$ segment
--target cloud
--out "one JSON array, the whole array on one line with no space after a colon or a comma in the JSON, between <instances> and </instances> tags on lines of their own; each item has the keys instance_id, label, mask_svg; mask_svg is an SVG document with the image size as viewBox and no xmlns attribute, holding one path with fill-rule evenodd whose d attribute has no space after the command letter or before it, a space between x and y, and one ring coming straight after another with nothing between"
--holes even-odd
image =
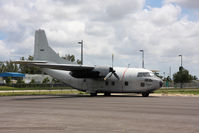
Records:
<instances>
[{"instance_id":1,"label":"cloud","mask_svg":"<svg viewBox=\"0 0 199 133\"><path fill-rule=\"evenodd\" d=\"M141 56L140 49L144 49L145 53L145 65L147 68L160 69L160 71L167 72L170 65L176 71L179 65L179 59L178 54L183 54L184 63L185 67L189 68L191 72L199 76L199 71L197 70L199 54L197 50L199 39L199 21L189 21L186 16L182 15L182 6L189 5L190 1L166 0L160 8L154 8L150 7L145 10L146 4L144 0L99 0L45 0L29 0L31 1L21 0L17 1L9 0L0 2L0 31L1 35L4 34L4 37L0 40L1 60L11 59L18 59L23 56L27 57L33 53L34 34L35 30L41 28L45 30L50 45L62 56L66 54L73 54L78 58L80 58L80 46L76 43L81 40L84 40L84 60L86 64L107 65L111 65L111 56L113 52L115 56L115 66L126 66L130 63L132 67L141 67ZM193 6L187 6L190 8L196 8ZM178 4L172 4L172 2L176 3Z\"/></svg>"},{"instance_id":2,"label":"cloud","mask_svg":"<svg viewBox=\"0 0 199 133\"><path fill-rule=\"evenodd\" d=\"M166 3L170 3L170 2L179 4L180 5L184 7L194 9L198 9L199 7L199 1L197 0L165 0Z\"/></svg>"},{"instance_id":3,"label":"cloud","mask_svg":"<svg viewBox=\"0 0 199 133\"><path fill-rule=\"evenodd\" d=\"M4 42L0 40L0 52L1 50L0 55L0 60L3 61L6 59L6 56L10 55L10 49L7 49L6 46Z\"/></svg>"},{"instance_id":4,"label":"cloud","mask_svg":"<svg viewBox=\"0 0 199 133\"><path fill-rule=\"evenodd\" d=\"M109 16L107 17L114 20L116 19L120 19L131 13L133 13L142 9L144 5L144 1L142 0L138 1L138 0L133 1L131 0L126 0L120 1L122 0L114 1L116 0L111 0L110 3L108 3L105 9L105 13Z\"/></svg>"}]
</instances>

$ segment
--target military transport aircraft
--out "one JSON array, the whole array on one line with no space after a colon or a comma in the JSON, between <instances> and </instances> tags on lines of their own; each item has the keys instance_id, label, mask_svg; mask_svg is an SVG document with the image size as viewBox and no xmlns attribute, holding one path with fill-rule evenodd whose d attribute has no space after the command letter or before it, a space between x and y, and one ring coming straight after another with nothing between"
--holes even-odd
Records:
<instances>
[{"instance_id":1,"label":"military transport aircraft","mask_svg":"<svg viewBox=\"0 0 199 133\"><path fill-rule=\"evenodd\" d=\"M36 66L40 67L42 71L63 82L80 91L84 91L85 92L90 93L91 96L95 96L99 93L104 93L105 96L109 96L112 93L141 93L143 97L148 97L150 93L162 87L163 82L160 78L156 77L152 71L146 69L140 68L109 67L105 66L95 66L79 65L75 63L60 58L58 54L49 46L44 30L39 29L35 32L34 53L34 61L15 61L14 63L27 65Z\"/></svg>"}]
</instances>

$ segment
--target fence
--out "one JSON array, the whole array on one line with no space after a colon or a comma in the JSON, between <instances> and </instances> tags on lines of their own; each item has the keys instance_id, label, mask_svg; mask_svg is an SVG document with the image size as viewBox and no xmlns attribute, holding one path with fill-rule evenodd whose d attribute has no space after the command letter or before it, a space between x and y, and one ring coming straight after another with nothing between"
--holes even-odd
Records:
<instances>
[{"instance_id":1,"label":"fence","mask_svg":"<svg viewBox=\"0 0 199 133\"><path fill-rule=\"evenodd\" d=\"M199 82L193 82L189 83L182 83L182 87L185 88L199 88ZM168 86L167 84L166 86L166 82L164 82L163 87L167 87L176 88L180 88L181 87L181 83L177 83L169 82Z\"/></svg>"}]
</instances>

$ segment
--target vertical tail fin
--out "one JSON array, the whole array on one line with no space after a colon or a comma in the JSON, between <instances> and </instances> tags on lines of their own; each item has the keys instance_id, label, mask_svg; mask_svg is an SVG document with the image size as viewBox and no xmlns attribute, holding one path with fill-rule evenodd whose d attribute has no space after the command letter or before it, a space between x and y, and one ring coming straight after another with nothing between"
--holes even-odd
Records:
<instances>
[{"instance_id":1,"label":"vertical tail fin","mask_svg":"<svg viewBox=\"0 0 199 133\"><path fill-rule=\"evenodd\" d=\"M36 31L35 34L34 51L34 60L39 60L51 62L55 63L64 64L73 64L72 62L65 60L59 57L59 56L48 44L48 43L45 32L44 30L40 30L40 29Z\"/></svg>"}]
</instances>

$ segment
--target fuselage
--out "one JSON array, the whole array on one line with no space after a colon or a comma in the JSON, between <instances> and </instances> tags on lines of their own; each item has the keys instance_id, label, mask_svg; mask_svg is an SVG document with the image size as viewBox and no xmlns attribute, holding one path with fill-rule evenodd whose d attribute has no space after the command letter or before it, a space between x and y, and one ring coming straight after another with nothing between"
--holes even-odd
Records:
<instances>
[{"instance_id":1,"label":"fuselage","mask_svg":"<svg viewBox=\"0 0 199 133\"><path fill-rule=\"evenodd\" d=\"M72 77L69 71L67 71L48 69L44 68L43 71L55 78L69 85L78 90L90 93L103 93L107 92L112 93L140 93L147 92L149 93L162 87L162 80L154 75L152 71L146 69L136 68L129 68L115 67L114 69L118 75L119 76L119 80L117 79L113 76L106 80L102 79L104 78L99 79L83 78L76 78Z\"/></svg>"}]
</instances>

